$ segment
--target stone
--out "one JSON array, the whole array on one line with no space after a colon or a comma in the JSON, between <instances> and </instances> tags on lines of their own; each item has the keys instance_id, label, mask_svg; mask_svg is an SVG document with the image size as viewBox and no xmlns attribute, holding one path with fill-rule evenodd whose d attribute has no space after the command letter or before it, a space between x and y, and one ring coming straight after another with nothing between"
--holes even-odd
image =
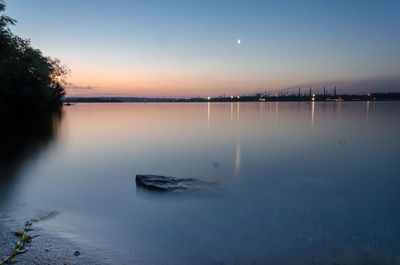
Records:
<instances>
[{"instance_id":1,"label":"stone","mask_svg":"<svg viewBox=\"0 0 400 265\"><path fill-rule=\"evenodd\" d=\"M193 178L178 178L166 176L154 175L136 175L136 183L138 187L144 188L149 190L165 192L166 191L180 192L195 191L210 191L212 188L212 186L217 183Z\"/></svg>"}]
</instances>

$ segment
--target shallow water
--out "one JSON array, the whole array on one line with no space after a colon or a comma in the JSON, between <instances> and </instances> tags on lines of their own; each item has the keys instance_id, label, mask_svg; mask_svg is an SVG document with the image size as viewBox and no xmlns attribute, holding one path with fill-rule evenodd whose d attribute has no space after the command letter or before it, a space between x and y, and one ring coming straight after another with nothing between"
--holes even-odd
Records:
<instances>
[{"instance_id":1,"label":"shallow water","mask_svg":"<svg viewBox=\"0 0 400 265\"><path fill-rule=\"evenodd\" d=\"M2 113L2 123L7 125L2 138L6 147L2 149L0 211L3 215L29 218L43 211L57 211L58 215L40 224L41 230L73 242L85 252L99 257L106 262L124 264L319 264L339 263L396 264L400 261L400 181L399 166L400 144L400 102L366 102L304 103L170 103L77 104L67 107L60 114L35 117L12 117ZM151 192L135 186L135 174L152 174L217 181L219 186L216 192L174 194Z\"/></svg>"}]
</instances>

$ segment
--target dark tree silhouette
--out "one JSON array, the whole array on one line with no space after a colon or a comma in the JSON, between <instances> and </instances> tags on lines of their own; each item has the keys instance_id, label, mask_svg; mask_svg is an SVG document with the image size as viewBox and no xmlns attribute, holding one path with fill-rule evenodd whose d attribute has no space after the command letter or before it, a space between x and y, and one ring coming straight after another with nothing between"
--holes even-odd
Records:
<instances>
[{"instance_id":1,"label":"dark tree silhouette","mask_svg":"<svg viewBox=\"0 0 400 265\"><path fill-rule=\"evenodd\" d=\"M29 40L18 37L12 33L9 26L15 24L16 20L4 15L5 6L4 1L0 0L0 96L0 101L9 102L13 104L56 104L61 102L61 98L65 95L65 91L63 87L65 83L65 78L69 72L67 68L61 64L59 60L49 57L43 55L41 51L32 47Z\"/></svg>"}]
</instances>

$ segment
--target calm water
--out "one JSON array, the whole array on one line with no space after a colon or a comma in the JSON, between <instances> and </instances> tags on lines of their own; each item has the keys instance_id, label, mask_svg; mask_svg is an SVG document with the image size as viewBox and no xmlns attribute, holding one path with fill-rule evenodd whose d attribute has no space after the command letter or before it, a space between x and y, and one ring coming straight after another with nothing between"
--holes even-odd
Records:
<instances>
[{"instance_id":1,"label":"calm water","mask_svg":"<svg viewBox=\"0 0 400 265\"><path fill-rule=\"evenodd\" d=\"M400 263L400 175L399 171L400 143L400 102L365 102L319 103L236 103L75 104L54 115L27 115L14 117L2 112L2 130L0 211L5 221L7 216L31 217L39 212L58 211L59 215L40 224L42 230L72 242L89 254L97 256L106 263L133 264L322 264L340 263L395 264ZM193 177L218 181L220 185L216 193L170 195L151 192L137 188L134 180L135 174L156 174L186 178Z\"/></svg>"}]
</instances>

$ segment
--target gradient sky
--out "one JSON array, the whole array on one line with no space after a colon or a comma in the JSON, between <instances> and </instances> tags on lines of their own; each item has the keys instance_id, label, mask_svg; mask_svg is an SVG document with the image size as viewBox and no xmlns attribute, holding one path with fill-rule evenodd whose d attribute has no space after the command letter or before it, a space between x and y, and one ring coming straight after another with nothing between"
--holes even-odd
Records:
<instances>
[{"instance_id":1,"label":"gradient sky","mask_svg":"<svg viewBox=\"0 0 400 265\"><path fill-rule=\"evenodd\" d=\"M400 76L400 1L263 1L205 0L159 1L145 0L141 1L115 0L6 0L8 15L18 20L18 24L12 30L22 37L31 39L34 46L48 55L58 58L71 69L68 95L153 96L199 96L246 93L313 84L331 84L349 81L366 80L373 78L396 78ZM242 39L240 46L235 42L238 38Z\"/></svg>"}]
</instances>

